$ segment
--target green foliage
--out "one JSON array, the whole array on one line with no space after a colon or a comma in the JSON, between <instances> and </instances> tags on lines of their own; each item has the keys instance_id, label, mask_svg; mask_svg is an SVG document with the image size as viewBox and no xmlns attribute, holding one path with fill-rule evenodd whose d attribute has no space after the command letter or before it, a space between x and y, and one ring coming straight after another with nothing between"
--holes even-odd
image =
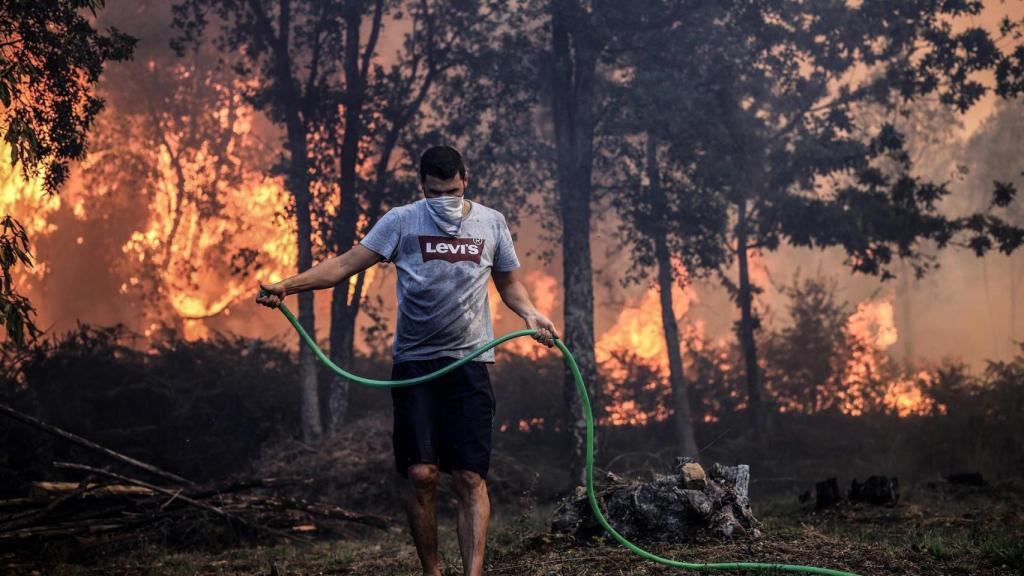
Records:
<instances>
[{"instance_id":1,"label":"green foliage","mask_svg":"<svg viewBox=\"0 0 1024 576\"><path fill-rule=\"evenodd\" d=\"M836 282L819 277L802 279L797 275L791 285L784 290L790 298L789 311L791 321L779 330L765 335L763 353L767 361L765 379L770 392L780 404L815 411L826 408L835 394L828 389L842 385L835 379L842 375L842 363L849 355L845 330L849 312L847 304L836 299Z\"/></svg>"},{"instance_id":2,"label":"green foliage","mask_svg":"<svg viewBox=\"0 0 1024 576\"><path fill-rule=\"evenodd\" d=\"M35 310L29 301L14 290L12 271L17 263L31 268L32 262L27 236L23 227L9 215L5 215L0 221L0 323L6 330L7 335L14 343L23 344L27 339L33 339L41 333L32 320Z\"/></svg>"},{"instance_id":3,"label":"green foliage","mask_svg":"<svg viewBox=\"0 0 1024 576\"><path fill-rule=\"evenodd\" d=\"M0 100L4 105L0 115L0 130L11 149L11 164L21 163L26 180L42 172L45 191L55 192L67 178L69 161L83 159L86 149L86 137L95 116L103 108L103 101L91 92L106 62L125 60L131 56L136 40L114 29L100 34L82 11L87 10L93 14L104 5L103 0L58 0L43 2L28 0L12 0L3 3L0 9L0 31L4 41L0 51Z\"/></svg>"},{"instance_id":4,"label":"green foliage","mask_svg":"<svg viewBox=\"0 0 1024 576\"><path fill-rule=\"evenodd\" d=\"M659 3L638 3L630 16L615 21L615 56L630 72L607 80L605 114L599 141L609 154L596 154L598 183L607 186L625 221L624 229L637 248L634 266L641 268L652 264L650 235L678 235L672 254L685 260L693 272L729 264L738 240L751 249L775 250L784 244L809 248L842 247L852 271L889 278L894 257L908 259L920 275L932 264L926 248L960 246L982 256L993 248L1008 254L1024 244L1024 230L996 211L953 217L939 210L939 202L950 194L945 184L914 177L903 126L862 112L873 109L889 111L936 96L941 104L962 114L988 92L1009 99L1021 93L1021 48L1001 51L996 41L1019 34L1020 22L1005 21L999 38L978 27L954 33L947 18L980 13L982 2L866 1L857 6L833 2L775 0L762 3L713 3L686 10L685 25L674 26L675 11ZM637 141L653 136L667 148L656 157L664 166L663 188L671 200L659 206L640 184L639 174L646 162ZM1012 184L996 181L990 193L993 208L1006 209L1016 195ZM866 81L834 87L836 81L863 63L875 67ZM980 83L975 71L1005 70L991 86ZM734 230L726 231L721 201L732 204ZM657 221L663 216L676 227L658 231ZM705 228L685 225L689 215ZM920 49L926 57L908 57Z\"/></svg>"},{"instance_id":5,"label":"green foliage","mask_svg":"<svg viewBox=\"0 0 1024 576\"><path fill-rule=\"evenodd\" d=\"M981 538L976 547L981 554L996 565L1006 566L1020 570L1024 570L1024 542L1018 536L995 533Z\"/></svg>"},{"instance_id":6,"label":"green foliage","mask_svg":"<svg viewBox=\"0 0 1024 576\"><path fill-rule=\"evenodd\" d=\"M11 166L19 165L26 180L42 175L43 189L55 194L68 177L68 162L84 158L86 151L86 136L104 102L91 92L107 61L127 60L131 55L136 40L114 29L105 34L98 32L83 12L87 10L93 14L104 5L103 0L8 0L0 4L0 130L10 153ZM32 266L25 229L5 214L0 235L0 271L4 280L0 293L0 321L13 341L20 344L40 333L32 318L34 309L26 298L14 291L10 272L17 263Z\"/></svg>"}]
</instances>

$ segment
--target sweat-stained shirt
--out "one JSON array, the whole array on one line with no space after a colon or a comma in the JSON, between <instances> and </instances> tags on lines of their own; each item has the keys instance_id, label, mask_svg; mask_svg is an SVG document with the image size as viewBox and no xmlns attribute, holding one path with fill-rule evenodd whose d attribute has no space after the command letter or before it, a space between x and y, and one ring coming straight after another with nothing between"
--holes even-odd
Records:
<instances>
[{"instance_id":1,"label":"sweat-stained shirt","mask_svg":"<svg viewBox=\"0 0 1024 576\"><path fill-rule=\"evenodd\" d=\"M494 339L487 289L487 284L491 271L511 271L520 266L505 218L500 212L472 201L470 213L464 217L459 236L450 236L440 229L432 219L425 198L412 203L392 208L373 227L359 243L397 265L398 318L392 349L394 363L410 360L450 357L461 358ZM494 348L478 356L474 360L494 363Z\"/></svg>"}]
</instances>

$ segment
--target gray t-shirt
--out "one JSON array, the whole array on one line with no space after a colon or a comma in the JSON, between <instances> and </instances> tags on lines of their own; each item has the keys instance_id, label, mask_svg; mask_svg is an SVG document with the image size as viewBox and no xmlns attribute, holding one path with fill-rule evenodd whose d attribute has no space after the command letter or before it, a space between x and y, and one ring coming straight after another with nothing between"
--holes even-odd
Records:
<instances>
[{"instance_id":1,"label":"gray t-shirt","mask_svg":"<svg viewBox=\"0 0 1024 576\"><path fill-rule=\"evenodd\" d=\"M425 198L406 205L392 208L373 227L359 243L397 265L398 320L393 345L393 362L444 357L461 358L494 339L493 328L488 299L487 284L491 271L511 271L520 266L505 218L500 212L471 201L471 211L464 218L460 233L454 237L441 230L432 219ZM494 348L474 359L494 363Z\"/></svg>"}]
</instances>

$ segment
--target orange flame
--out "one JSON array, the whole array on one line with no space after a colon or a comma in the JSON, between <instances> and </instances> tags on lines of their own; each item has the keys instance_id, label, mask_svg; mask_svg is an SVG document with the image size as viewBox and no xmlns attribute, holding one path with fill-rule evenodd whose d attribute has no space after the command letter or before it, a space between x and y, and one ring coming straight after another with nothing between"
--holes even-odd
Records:
<instances>
[{"instance_id":1,"label":"orange flame","mask_svg":"<svg viewBox=\"0 0 1024 576\"><path fill-rule=\"evenodd\" d=\"M43 189L41 177L35 177L28 181L24 179L20 166L12 167L9 162L3 160L0 164L0 215L10 215L24 227L29 239L31 253L34 257L37 253L34 240L39 236L50 234L57 230L57 225L49 221L48 216L61 208L61 196L47 194ZM31 279L42 279L46 274L48 269L45 262L34 260L34 266L29 269L18 267L19 274L14 278L15 288L20 291L31 289ZM7 159L10 155L10 146L6 143L0 143L0 158Z\"/></svg>"},{"instance_id":2,"label":"orange flame","mask_svg":"<svg viewBox=\"0 0 1024 576\"><path fill-rule=\"evenodd\" d=\"M934 412L945 413L946 407L937 403L924 392L934 381L934 377L926 371L920 371L916 375L892 377L893 369L885 350L897 342L898 334L894 322L893 306L891 299L886 300L861 302L848 320L846 330L852 346L852 352L844 368L841 389L837 391L839 410L846 414L858 416L872 409L883 410L904 417L915 415L926 415ZM887 375L891 380L885 384Z\"/></svg>"},{"instance_id":3,"label":"orange flame","mask_svg":"<svg viewBox=\"0 0 1024 576\"><path fill-rule=\"evenodd\" d=\"M555 302L558 295L558 283L555 277L539 269L529 270L524 276L522 281L526 286L536 309L546 317L551 318ZM501 347L502 351L524 356L535 360L545 353L545 349L530 338L518 338L508 342ZM492 283L488 283L489 301L492 319L497 322L506 308L499 307L501 302L500 296Z\"/></svg>"},{"instance_id":4,"label":"orange flame","mask_svg":"<svg viewBox=\"0 0 1024 576\"><path fill-rule=\"evenodd\" d=\"M668 400L671 390L669 378L668 351L664 335L659 288L652 285L637 302L622 309L613 327L600 336L595 345L596 360L606 374L604 396L610 399L605 409L606 415L599 418L600 424L619 425L644 425L651 421L665 421L672 413ZM701 323L687 325L683 320L693 303L697 301L696 291L690 286L682 288L675 282L672 287L672 300L677 321L682 331L703 332ZM647 383L628 382L630 369L613 355L618 351L630 351L640 363L655 375L655 379ZM635 389L638 385L644 390L657 391L657 404L646 410L639 406L635 398ZM687 278L687 273L681 263L673 261L676 278Z\"/></svg>"}]
</instances>

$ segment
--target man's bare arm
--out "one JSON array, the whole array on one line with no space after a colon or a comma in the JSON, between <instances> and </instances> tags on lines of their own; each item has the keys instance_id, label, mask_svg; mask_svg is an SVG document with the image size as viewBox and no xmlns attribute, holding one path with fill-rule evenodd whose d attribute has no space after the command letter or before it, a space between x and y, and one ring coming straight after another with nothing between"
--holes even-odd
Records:
<instances>
[{"instance_id":1,"label":"man's bare arm","mask_svg":"<svg viewBox=\"0 0 1024 576\"><path fill-rule=\"evenodd\" d=\"M284 296L310 290L330 288L367 269L382 260L383 257L358 243L351 249L340 255L329 258L296 275L276 283L268 285L260 284L263 289L271 293L271 296L257 297L257 302L271 307L278 305Z\"/></svg>"},{"instance_id":2,"label":"man's bare arm","mask_svg":"<svg viewBox=\"0 0 1024 576\"><path fill-rule=\"evenodd\" d=\"M559 337L556 329L551 321L537 310L530 299L526 288L519 279L515 271L491 271L498 292L503 302L526 322L528 328L539 330L533 337L549 347L553 345L553 339Z\"/></svg>"}]
</instances>

